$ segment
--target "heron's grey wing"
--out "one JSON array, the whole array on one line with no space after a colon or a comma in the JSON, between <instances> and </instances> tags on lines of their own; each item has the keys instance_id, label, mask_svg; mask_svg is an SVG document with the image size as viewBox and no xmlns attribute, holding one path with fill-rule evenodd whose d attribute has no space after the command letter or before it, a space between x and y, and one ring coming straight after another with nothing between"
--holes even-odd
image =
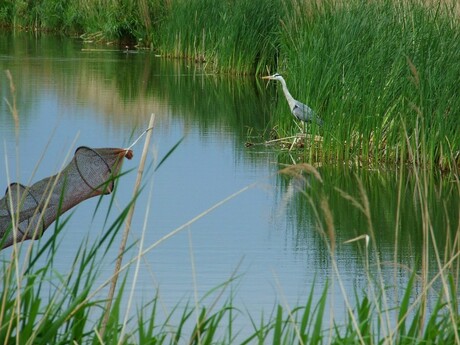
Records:
<instances>
[{"instance_id":1,"label":"heron's grey wing","mask_svg":"<svg viewBox=\"0 0 460 345\"><path fill-rule=\"evenodd\" d=\"M292 110L293 115L298 119L305 122L310 122L315 116L315 115L312 109L306 105L298 101L295 101L295 104L293 109Z\"/></svg>"},{"instance_id":2,"label":"heron's grey wing","mask_svg":"<svg viewBox=\"0 0 460 345\"><path fill-rule=\"evenodd\" d=\"M322 121L310 107L298 101L295 101L295 105L293 109L292 110L293 115L298 119L305 122L314 122L319 125L322 126Z\"/></svg>"}]
</instances>

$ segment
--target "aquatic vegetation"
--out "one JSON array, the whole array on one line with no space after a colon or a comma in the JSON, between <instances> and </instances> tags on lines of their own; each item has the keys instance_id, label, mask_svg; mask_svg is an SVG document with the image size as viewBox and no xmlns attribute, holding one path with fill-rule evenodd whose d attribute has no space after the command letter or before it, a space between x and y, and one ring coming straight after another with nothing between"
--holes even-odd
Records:
<instances>
[{"instance_id":1,"label":"aquatic vegetation","mask_svg":"<svg viewBox=\"0 0 460 345\"><path fill-rule=\"evenodd\" d=\"M458 155L459 131L453 129L460 125L457 109L460 105L454 86L460 79L460 65L455 57L459 47L458 17L446 16L439 8L430 10L414 1L397 7L390 1L372 3L365 5L354 3L342 7L330 6L325 2L314 12L300 1L289 12L291 17L286 21L280 52L281 66L277 69L285 71L291 81L292 91L298 98L305 101L324 118L324 143L321 151L322 161L353 162L362 165L384 163L410 163L427 168L451 169L459 164Z\"/></svg>"},{"instance_id":2,"label":"aquatic vegetation","mask_svg":"<svg viewBox=\"0 0 460 345\"><path fill-rule=\"evenodd\" d=\"M235 6L223 1L208 7L205 1L197 1L185 6L181 1L173 2L164 24L165 32L159 41L159 51L167 56L188 58L204 64L204 70L218 72L264 75L266 67L270 72L278 71L287 77L294 97L313 108L325 122L323 128L312 127L311 135L324 137L321 146L305 143L306 158L325 162L348 163L362 165L393 164L413 164L422 168L449 170L456 169L460 164L460 139L458 110L460 105L455 86L460 79L460 65L457 58L460 43L459 17L451 13L449 3L444 3L435 8L413 1L397 6L391 1L366 3L348 1L346 5L326 0L316 4L293 0L281 3L266 1L254 12L241 1ZM277 127L280 137L292 136L297 129L281 101L275 112L273 127Z\"/></svg>"},{"instance_id":3,"label":"aquatic vegetation","mask_svg":"<svg viewBox=\"0 0 460 345\"><path fill-rule=\"evenodd\" d=\"M240 0L236 2L203 0L203 1L179 1L172 2L160 29L159 48L160 53L169 56L187 58L205 64L207 69L211 72L230 72L240 74L260 74L266 66L273 66L277 61L279 43L279 22L283 12L282 1L277 0L257 2L246 0Z\"/></svg>"},{"instance_id":4,"label":"aquatic vegetation","mask_svg":"<svg viewBox=\"0 0 460 345\"><path fill-rule=\"evenodd\" d=\"M159 295L141 307L134 316L125 312L123 302L131 292L127 286L128 274L156 243L142 251L134 245L125 250L133 256L120 271L122 282L113 299L104 333L100 332L106 303L104 291L110 280L101 283L98 279L120 234L134 199L95 240L82 239L68 272L55 270L56 250L68 218L61 218L55 223L54 234L49 240L17 246L1 261L0 326L0 343L82 343L89 344L112 343L115 339L122 344L232 343L319 344L357 343L424 344L460 344L459 292L460 245L458 233L460 217L456 213L452 222L445 211L447 200L430 198L432 194L443 194L429 184L431 168L451 169L447 184L458 193L460 184L455 171L458 166L459 131L457 86L459 78L459 36L455 18L448 17L441 11L423 10L419 5L395 7L391 3L339 6L324 2L316 7L300 1L273 2L257 11L250 2L241 2L247 8L233 11L224 1L213 8L204 0L183 8L187 2L169 2L162 7L161 22L152 21L149 42L156 43L160 53L197 60L208 71L261 74L266 65L289 76L295 96L313 107L324 120L324 129L314 129L309 138L321 135L319 143L300 153L320 161L376 165L382 162L400 167L410 163L414 186L410 202L422 230L420 238L420 268L412 271L395 304L396 287L389 285L381 270L386 264L400 270L396 248L393 260L383 262L375 238L375 218L388 216L383 209L373 209L372 197L392 200L379 189L376 197L365 192L365 181L357 180L357 188L351 191L339 189L332 183L324 184L325 177L311 165L301 164L285 168L279 174L301 177L308 172L311 190L299 189L299 197L312 208L313 220L332 269L328 285L315 284L299 305L274 304L272 314L258 316L236 308L232 297L222 300L223 293L238 281L237 272L209 293L218 303L197 302L178 306L164 318L159 317ZM345 291L337 264L338 237L337 226L345 224L350 215L335 210L333 191L353 207L353 215L364 219L366 225L351 243L366 277L366 291ZM100 17L90 16L94 26L83 26L83 21L66 21L64 27L99 33L102 25L108 25L101 37L121 35L126 29L135 36L137 27L116 16L112 8L103 11L99 2ZM401 246L406 221L403 207L407 175L400 173L396 198L395 247ZM292 119L282 100L276 110L278 129L288 134L292 131ZM173 231L160 241L174 240L174 235L222 204L251 187L245 187ZM328 302L337 302L334 287L339 289L347 314L344 320L329 310ZM446 241L438 241L435 217L445 217ZM0 17L13 16L17 22L24 11L11 14L5 8ZM236 324L241 318L250 326L243 334ZM32 12L39 23L45 27L44 13ZM132 12L132 7L122 7L128 17ZM28 4L15 1L15 5L27 8ZM202 16L210 16L216 22L210 23ZM144 22L151 18L144 9ZM190 13L194 14L194 20L187 20ZM428 257L435 257L435 267ZM162 27L169 32L162 36Z\"/></svg>"},{"instance_id":5,"label":"aquatic vegetation","mask_svg":"<svg viewBox=\"0 0 460 345\"><path fill-rule=\"evenodd\" d=\"M107 210L98 205L96 212L102 212L105 219L116 219L103 225L96 236L86 237L72 244L77 248L75 254L65 259L70 267L63 269L57 265L63 259L59 247L64 243L69 217L61 215L55 223L53 235L36 242L24 242L2 252L0 278L2 289L0 296L0 343L31 343L36 344L65 343L104 344L116 341L122 344L235 343L335 344L339 343L448 344L459 343L458 287L459 282L460 252L458 194L460 183L456 175L441 176L441 184L435 183L431 170L398 170L397 179L387 181L379 174L360 174L355 183L349 185L339 184L348 170L336 172L320 171L307 163L291 165L279 161L283 168L276 177L297 178L302 183L294 184L296 205L287 211L297 223L295 236L301 238L305 229L312 233L321 256L329 269L326 282L315 282L295 305L289 305L281 299L273 304L273 309L260 315L252 310L244 310L235 302L238 292L233 289L244 275L238 267L219 285L194 301L178 301L176 306L164 313L161 290L153 288L148 300L142 301L134 313L125 305L132 303L133 292L141 281L138 263L165 241L175 241L178 234L228 201L238 202L237 196L251 189L252 185L246 186L174 229L156 242L143 245L142 239L132 241L123 250L125 261L118 275L112 272L119 240L135 201L139 197L137 191L126 207L116 210L115 188ZM344 287L347 274L339 268L340 252L345 247L355 253L348 262L357 266L356 272L364 282L354 292ZM119 287L111 298L111 308L107 307L107 287L115 276L119 277ZM175 149L181 145L182 139L156 163L156 169L162 168L164 161L174 159ZM399 247L416 247L406 263L399 256ZM388 276L389 268L396 275L402 271L409 279L401 281ZM148 211L153 207L148 199L143 232L149 227ZM408 230L414 224L420 224L415 241ZM388 250L383 250L376 236L385 236ZM343 314L333 308L338 303L346 306ZM397 186L397 193L389 193L388 183ZM119 174L118 186L122 185L127 174ZM301 211L308 207L312 217L305 217ZM144 181L142 191L146 193L148 181ZM396 209L396 213L388 213L388 206ZM108 263L110 276L105 278ZM344 201L348 208L338 207ZM314 226L306 227L304 222L310 222Z\"/></svg>"}]
</instances>

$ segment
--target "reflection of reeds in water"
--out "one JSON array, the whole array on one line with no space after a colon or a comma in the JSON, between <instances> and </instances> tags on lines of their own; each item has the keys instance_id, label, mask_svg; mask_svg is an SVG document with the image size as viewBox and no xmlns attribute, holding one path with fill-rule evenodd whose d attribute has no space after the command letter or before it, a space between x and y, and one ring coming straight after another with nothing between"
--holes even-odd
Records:
<instances>
[{"instance_id":1,"label":"reflection of reeds in water","mask_svg":"<svg viewBox=\"0 0 460 345\"><path fill-rule=\"evenodd\" d=\"M173 1L163 4L147 1L137 2L115 10L129 13L135 7L140 22L145 22L149 13L152 31L157 51L166 56L176 56L190 59L187 63L204 73L227 72L237 74L260 75L269 70L276 70L290 78L293 92L298 99L310 105L325 121L322 129L313 129L312 135L320 135L324 138L320 152L313 146L305 145L308 157L322 162L350 162L364 166L369 165L410 163L415 160L420 167L447 170L457 169L460 163L458 112L460 101L456 92L459 73L457 58L460 47L458 17L453 14L460 6L454 1L412 1L342 2L324 0L315 2L268 0L256 3L248 0L234 2L198 0L194 1ZM101 72L96 89L109 91L113 87L121 92L113 97L104 93L94 103L106 112L118 114L121 122L130 108L148 115L152 110L162 115L160 102L167 102L172 94L152 89L156 87L174 89L160 83L156 86L148 83L149 69L148 63L128 67L136 59L127 55L125 59L121 59L118 64L101 64L100 71L112 70L112 74ZM278 107L273 103L266 109L275 109L272 126L280 129L281 137L292 136L292 118L281 101ZM119 33L138 33L139 27L134 24L132 30L120 28ZM89 72L97 62L96 55L87 55L94 59L85 66ZM80 93L90 99L95 90L88 95L83 81ZM425 142L424 158L420 154L420 142ZM216 94L201 94L212 100ZM245 101L243 97L238 99L244 109ZM148 104L141 103L152 96ZM133 102L126 107L124 100ZM111 23L117 16L106 20Z\"/></svg>"},{"instance_id":2,"label":"reflection of reeds in water","mask_svg":"<svg viewBox=\"0 0 460 345\"><path fill-rule=\"evenodd\" d=\"M340 225L341 238L350 234L344 234L343 219L333 214L337 208L331 202L331 192L326 179L319 183L313 183L308 186L295 184L301 188L295 191L308 199L311 209L307 215L315 215L316 229L323 238L331 256L331 263L334 273L331 278L331 286L338 285L347 307L349 320L343 331L343 336L363 344L383 342L397 344L429 338L436 342L459 344L460 340L458 325L459 319L457 294L459 281L460 261L460 245L457 225L460 221L459 210L444 204L441 212L446 228L433 218L433 208L438 206L438 201L432 195L432 177L425 171L417 171L413 177L415 184L413 191L419 201L411 204L421 227L415 236L421 236L421 251L412 255L421 257L421 265L403 265L398 257L399 248L411 245L406 241L401 241L401 231L408 231L403 220L403 199L405 195L404 174L400 174L397 189L398 198L396 205L388 204L389 207L396 206L394 229L387 229L394 232L394 261L387 261L380 239L382 235L376 232L379 227L374 225L378 204L370 202L367 192L361 180L357 180L357 190L351 194L341 189L336 189L340 196L361 214L366 225L355 220L355 227L362 227L360 231L363 235L352 236L342 244L337 245L336 225ZM345 247L356 246L360 253L357 257L362 259L363 274L366 278L365 291L348 291L343 282L346 278L338 261L341 251L345 251ZM291 176L293 171L304 171L300 165L281 170ZM457 196L453 199L458 201L459 180L455 178ZM291 197L292 192L290 183L286 192ZM401 270L407 278L399 281ZM325 328L338 326L331 321L331 325L322 325ZM351 299L354 293L357 300L355 305ZM390 271L395 272L392 281ZM450 188L443 187L446 194ZM440 237L439 232L448 231ZM292 178L299 179L296 173ZM353 217L349 211L347 217Z\"/></svg>"},{"instance_id":3,"label":"reflection of reeds in water","mask_svg":"<svg viewBox=\"0 0 460 345\"><path fill-rule=\"evenodd\" d=\"M82 75L75 86L75 93L77 100L81 100L88 106L96 109L97 114L102 114L108 122L116 126L136 127L144 123L150 111L161 115L159 121L164 121L168 122L171 112L168 104L163 99L159 99L150 93L141 93L134 97L127 99L120 98L120 91L114 82L110 83L104 82L99 76ZM72 101L67 98L63 100Z\"/></svg>"},{"instance_id":4,"label":"reflection of reeds in water","mask_svg":"<svg viewBox=\"0 0 460 345\"><path fill-rule=\"evenodd\" d=\"M157 119L160 125L167 127L177 119L184 124L185 131L199 123L199 128L213 132L222 130L234 132L237 137L245 137L246 126L265 127L267 110L270 105L265 101L265 95L259 95L253 79L237 79L226 76L205 75L199 68L191 67L178 60L168 60L141 53L130 56L121 52L106 51L94 52L76 52L74 45L67 49L64 45L63 58L47 58L35 60L27 58L22 61L21 70L12 70L18 90L17 95L17 103L22 110L23 124L27 123L30 114L36 113L30 107L33 101L43 98L43 91L57 96L58 105L66 109L61 111L66 117L85 108L95 110L89 113L100 116L109 128L126 128L130 130L143 125L147 117L152 111L158 114ZM49 46L54 47L59 43L56 39L47 37L40 40L37 45L40 50ZM27 39L19 39L16 48L20 51L30 44Z\"/></svg>"}]
</instances>

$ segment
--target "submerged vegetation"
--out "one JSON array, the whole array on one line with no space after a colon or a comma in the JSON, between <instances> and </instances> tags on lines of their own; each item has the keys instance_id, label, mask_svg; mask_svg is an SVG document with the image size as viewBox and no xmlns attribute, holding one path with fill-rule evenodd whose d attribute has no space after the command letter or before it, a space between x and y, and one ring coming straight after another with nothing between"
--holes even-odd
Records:
<instances>
[{"instance_id":1,"label":"submerged vegetation","mask_svg":"<svg viewBox=\"0 0 460 345\"><path fill-rule=\"evenodd\" d=\"M321 145L306 145L306 157L321 161L365 165L414 163L418 167L456 171L460 164L460 99L457 91L460 80L460 43L459 6L454 0L437 3L416 1L394 2L390 0L363 3L359 1L344 2L329 0L314 2L299 0L232 1L186 0L165 1L153 0L107 2L96 0L77 2L43 0L35 2L14 1L5 5L0 13L0 23L7 26L31 28L39 30L58 30L65 33L82 35L87 41L120 42L125 46L149 47L162 56L190 59L199 63L210 73L228 73L258 75L276 71L283 73L294 96L316 110L324 121L324 128L311 128L313 135L322 135ZM290 136L297 130L282 99L276 111L279 124L273 124L280 136Z\"/></svg>"}]
</instances>

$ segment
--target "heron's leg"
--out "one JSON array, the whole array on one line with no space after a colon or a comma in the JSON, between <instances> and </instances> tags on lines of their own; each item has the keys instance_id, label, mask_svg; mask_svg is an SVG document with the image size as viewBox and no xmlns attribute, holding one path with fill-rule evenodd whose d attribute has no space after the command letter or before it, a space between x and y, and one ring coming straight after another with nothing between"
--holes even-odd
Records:
<instances>
[{"instance_id":1,"label":"heron's leg","mask_svg":"<svg viewBox=\"0 0 460 345\"><path fill-rule=\"evenodd\" d=\"M302 131L302 127L303 128L297 119L294 119L294 122L298 129L298 130Z\"/></svg>"},{"instance_id":2,"label":"heron's leg","mask_svg":"<svg viewBox=\"0 0 460 345\"><path fill-rule=\"evenodd\" d=\"M306 139L306 123L303 121L301 121L296 119L294 120L296 125L300 131L300 133L295 134L295 138L291 145L289 149L289 151L291 151L293 147L297 144L300 139L302 138ZM300 121L300 125L299 123Z\"/></svg>"}]
</instances>

